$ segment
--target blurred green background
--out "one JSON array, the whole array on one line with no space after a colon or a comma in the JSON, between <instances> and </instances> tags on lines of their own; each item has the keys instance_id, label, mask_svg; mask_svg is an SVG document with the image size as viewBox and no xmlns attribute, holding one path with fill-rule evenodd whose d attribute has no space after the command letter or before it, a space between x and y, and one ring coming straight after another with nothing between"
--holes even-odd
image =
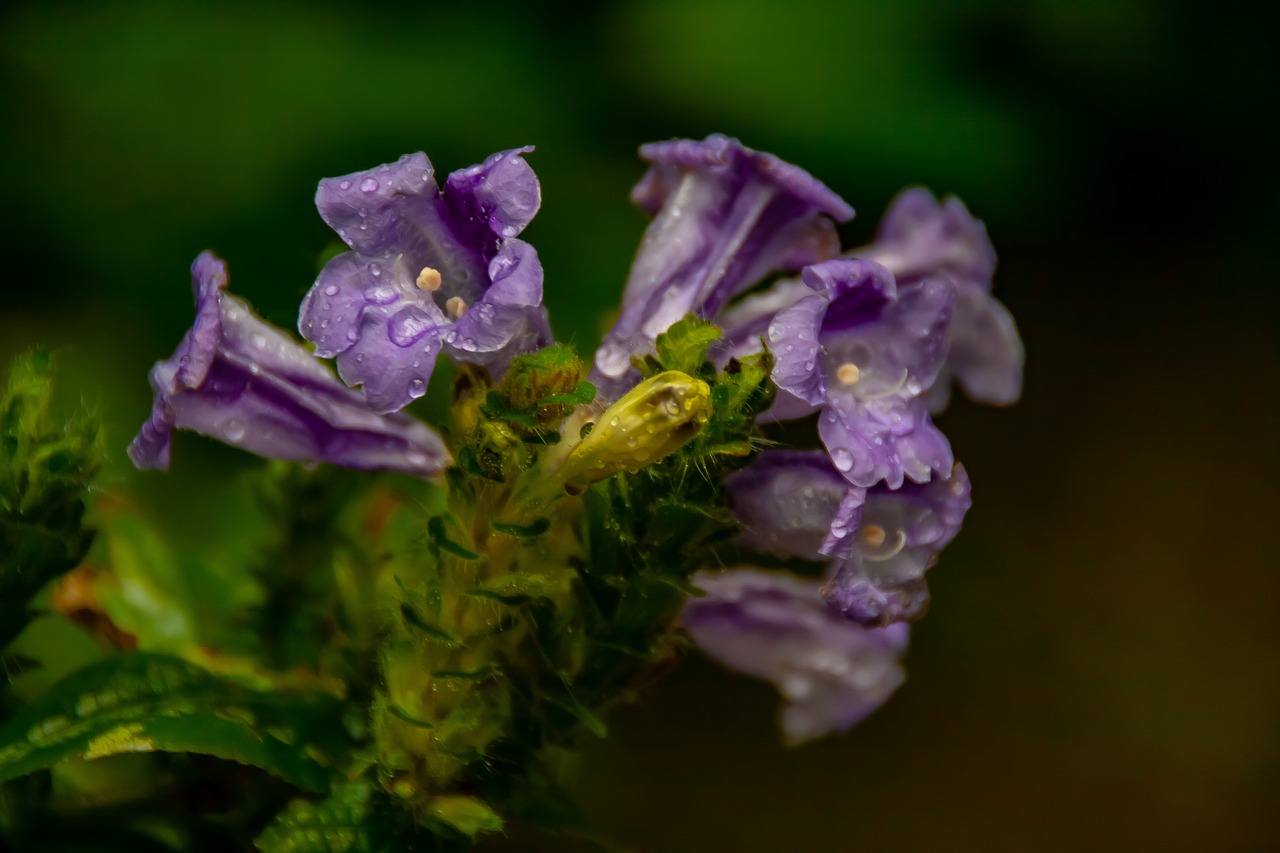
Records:
<instances>
[{"instance_id":1,"label":"blurred green background","mask_svg":"<svg viewBox=\"0 0 1280 853\"><path fill-rule=\"evenodd\" d=\"M547 267L547 301L559 335L591 350L616 299L646 219L626 199L642 169L633 152L644 141L722 131L805 167L859 208L848 242L867 239L891 194L909 182L960 195L987 224L1002 258L995 288L1019 320L1029 353L1025 401L1005 412L958 403L940 420L974 479L975 505L964 532L931 575L935 607L915 633L908 683L885 709L848 736L788 751L777 744L771 689L722 673L696 657L613 720L611 740L590 747L575 784L601 831L643 851L1280 849L1280 530L1274 522L1280 453L1272 442L1280 382L1276 138L1268 132L1278 74L1274 20L1224 14L1222 5L1153 0L899 0L887 3L733 0L566 4L505 2L350 6L324 2L195 4L121 0L108 3L13 3L0 16L0 185L5 187L0 357L38 343L61 348L65 390L105 415L113 454L104 489L138 495L189 548L221 548L245 517L229 483L254 460L192 435L178 439L170 476L131 472L122 449L148 412L147 368L169 354L191 319L188 263L206 247L229 260L233 289L288 328L331 235L312 208L315 181L426 150L442 173L528 142L544 191L544 208L527 233Z\"/></svg>"}]
</instances>

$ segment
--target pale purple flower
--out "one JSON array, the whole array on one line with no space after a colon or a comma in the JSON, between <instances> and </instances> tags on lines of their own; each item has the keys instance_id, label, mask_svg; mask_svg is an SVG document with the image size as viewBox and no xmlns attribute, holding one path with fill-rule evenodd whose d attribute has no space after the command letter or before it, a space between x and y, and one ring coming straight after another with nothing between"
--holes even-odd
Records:
<instances>
[{"instance_id":1,"label":"pale purple flower","mask_svg":"<svg viewBox=\"0 0 1280 853\"><path fill-rule=\"evenodd\" d=\"M822 595L835 610L864 625L879 626L921 618L930 600L924 574L937 560L938 554L954 538L970 505L970 484L964 468L957 463L947 476L939 472L926 484L906 483L899 489L889 490L879 486L868 490L858 533L846 540L847 546L836 553L845 558L839 563L833 576L822 589Z\"/></svg>"},{"instance_id":2,"label":"pale purple flower","mask_svg":"<svg viewBox=\"0 0 1280 853\"><path fill-rule=\"evenodd\" d=\"M835 554L849 552L847 542L858 528L867 492L864 488L849 483L833 466L827 454L821 450L777 450L764 450L749 466L726 477L724 483L735 519L743 526L737 540L742 546L767 554L818 561Z\"/></svg>"},{"instance_id":3,"label":"pale purple flower","mask_svg":"<svg viewBox=\"0 0 1280 853\"><path fill-rule=\"evenodd\" d=\"M934 411L945 408L952 374L966 394L975 401L1002 405L1014 403L1021 394L1024 350L1014 322L1006 307L991 295L996 256L983 224L972 216L959 199L951 196L940 202L926 189L910 188L899 195L884 214L875 242L849 254L880 263L894 273L900 286L927 278L945 277L955 285L957 293L952 323L950 347L942 373L928 395Z\"/></svg>"},{"instance_id":4,"label":"pale purple flower","mask_svg":"<svg viewBox=\"0 0 1280 853\"><path fill-rule=\"evenodd\" d=\"M768 326L767 340L776 360L772 376L779 389L779 401L771 416L778 419L820 411L819 434L836 468L854 485L867 487L881 481L895 489L907 478L919 482L927 481L934 470L949 470L953 460L949 443L932 422L920 396L934 381L947 353L947 334L955 288L945 280L927 279L899 289L892 274L878 264L860 260L835 260L805 267L801 276L812 292L779 312Z\"/></svg>"},{"instance_id":5,"label":"pale purple flower","mask_svg":"<svg viewBox=\"0 0 1280 853\"><path fill-rule=\"evenodd\" d=\"M832 220L845 221L854 215L851 207L806 172L771 155L748 149L735 140L714 134L703 141L679 140L645 145L640 153L652 166L633 192L633 200L654 218L644 236L624 292L620 317L596 353L592 378L606 398L615 396L635 381L630 358L650 351L657 336L690 312L710 319L733 298L778 271L795 271L806 264L836 256L840 248Z\"/></svg>"},{"instance_id":6,"label":"pale purple flower","mask_svg":"<svg viewBox=\"0 0 1280 853\"><path fill-rule=\"evenodd\" d=\"M906 678L900 661L907 648L908 630L904 624L876 630L864 627L825 606L815 582L751 568L740 568L721 572L700 572L692 579L707 595L688 599L681 622L703 652L727 668L773 683L785 701L780 721L787 740L800 743L847 730L882 705Z\"/></svg>"},{"instance_id":7,"label":"pale purple flower","mask_svg":"<svg viewBox=\"0 0 1280 853\"><path fill-rule=\"evenodd\" d=\"M541 347L552 341L542 300L542 269L534 248L516 238L540 207L540 185L523 156L531 147L494 153L484 163L452 173L440 190L426 154L416 153L371 170L321 181L315 199L321 216L352 249L329 261L302 304L298 329L315 344L317 357L336 357L339 374L351 386L361 385L370 404L380 412L396 411L423 394L441 351L456 360L480 365L500 376L514 355Z\"/></svg>"},{"instance_id":8,"label":"pale purple flower","mask_svg":"<svg viewBox=\"0 0 1280 853\"><path fill-rule=\"evenodd\" d=\"M253 453L284 460L306 462L322 461L363 470L392 470L423 476L439 474L451 461L439 435L420 422L403 414L381 415L371 410L361 395L342 384L330 370L284 332L258 318L243 301L225 292L228 280L225 263L206 251L195 260L192 267L196 319L171 359L156 363L149 377L156 396L150 418L128 448L130 458L138 468L168 468L172 430L189 429Z\"/></svg>"}]
</instances>

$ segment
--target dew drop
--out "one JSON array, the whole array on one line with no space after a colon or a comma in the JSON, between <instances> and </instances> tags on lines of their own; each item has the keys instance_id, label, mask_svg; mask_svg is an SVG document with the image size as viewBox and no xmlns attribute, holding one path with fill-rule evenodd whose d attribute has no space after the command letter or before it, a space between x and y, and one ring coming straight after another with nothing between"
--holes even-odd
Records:
<instances>
[{"instance_id":1,"label":"dew drop","mask_svg":"<svg viewBox=\"0 0 1280 853\"><path fill-rule=\"evenodd\" d=\"M418 467L423 467L427 465L428 460L426 455L420 452L414 451L406 454L405 459L411 466Z\"/></svg>"},{"instance_id":2,"label":"dew drop","mask_svg":"<svg viewBox=\"0 0 1280 853\"><path fill-rule=\"evenodd\" d=\"M332 284L324 289L325 295L329 296L333 296L337 294L339 290L338 286L336 284Z\"/></svg>"},{"instance_id":3,"label":"dew drop","mask_svg":"<svg viewBox=\"0 0 1280 853\"><path fill-rule=\"evenodd\" d=\"M232 419L226 422L221 426L225 437L229 441L238 441L244 437L245 433L245 426L240 421Z\"/></svg>"},{"instance_id":4,"label":"dew drop","mask_svg":"<svg viewBox=\"0 0 1280 853\"><path fill-rule=\"evenodd\" d=\"M375 192L380 187L378 182L375 178L369 177L361 181L360 188L362 192L369 193Z\"/></svg>"},{"instance_id":5,"label":"dew drop","mask_svg":"<svg viewBox=\"0 0 1280 853\"><path fill-rule=\"evenodd\" d=\"M370 263L367 268L371 276L376 278L382 276L382 267L377 263Z\"/></svg>"},{"instance_id":6,"label":"dew drop","mask_svg":"<svg viewBox=\"0 0 1280 853\"><path fill-rule=\"evenodd\" d=\"M260 349L264 348L267 343L267 339L264 333L254 333L251 337L251 342L254 347Z\"/></svg>"},{"instance_id":7,"label":"dew drop","mask_svg":"<svg viewBox=\"0 0 1280 853\"><path fill-rule=\"evenodd\" d=\"M353 183L349 180L344 180L340 182L339 186L341 190L349 190Z\"/></svg>"},{"instance_id":8,"label":"dew drop","mask_svg":"<svg viewBox=\"0 0 1280 853\"><path fill-rule=\"evenodd\" d=\"M843 448L838 448L832 452L832 460L836 468L842 472L848 472L853 466L853 456L849 451Z\"/></svg>"}]
</instances>

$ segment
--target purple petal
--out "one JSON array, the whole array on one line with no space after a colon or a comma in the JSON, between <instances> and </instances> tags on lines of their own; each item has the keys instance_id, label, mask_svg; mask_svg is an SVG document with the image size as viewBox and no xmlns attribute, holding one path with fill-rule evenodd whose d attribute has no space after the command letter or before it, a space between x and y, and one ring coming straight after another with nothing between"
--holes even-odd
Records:
<instances>
[{"instance_id":1,"label":"purple petal","mask_svg":"<svg viewBox=\"0 0 1280 853\"><path fill-rule=\"evenodd\" d=\"M421 305L399 301L387 306L367 306L363 314L357 342L337 356L337 368L342 380L351 386L362 386L368 406L380 413L396 412L411 401L424 395L438 356L452 325L433 304Z\"/></svg>"},{"instance_id":2,"label":"purple petal","mask_svg":"<svg viewBox=\"0 0 1280 853\"><path fill-rule=\"evenodd\" d=\"M823 595L832 607L864 625L881 625L914 620L922 616L930 600L924 574L935 563L940 552L955 536L970 505L970 484L963 467L957 463L947 477L937 473L927 484L906 483L897 491L878 486L868 491L859 535L854 538L854 546L823 590Z\"/></svg>"},{"instance_id":3,"label":"purple petal","mask_svg":"<svg viewBox=\"0 0 1280 853\"><path fill-rule=\"evenodd\" d=\"M927 610L930 600L928 587L923 578L904 579L894 583L878 584L867 578L862 559L857 556L839 565L835 580L822 587L821 593L833 610L857 624L870 628L883 628L920 619Z\"/></svg>"},{"instance_id":4,"label":"purple petal","mask_svg":"<svg viewBox=\"0 0 1280 853\"><path fill-rule=\"evenodd\" d=\"M983 224L972 216L959 199L950 196L940 204L928 190L918 187L905 190L890 204L881 222L875 243L852 254L878 262L891 270L901 283L931 276L945 275L957 283L990 290L996 262L996 256Z\"/></svg>"},{"instance_id":5,"label":"purple petal","mask_svg":"<svg viewBox=\"0 0 1280 853\"><path fill-rule=\"evenodd\" d=\"M531 145L492 154L483 163L453 172L446 181L446 196L459 217L480 223L491 233L504 238L515 237L528 225L540 208L541 199L539 183L534 172L522 156L535 150Z\"/></svg>"},{"instance_id":6,"label":"purple petal","mask_svg":"<svg viewBox=\"0 0 1280 853\"><path fill-rule=\"evenodd\" d=\"M819 362L821 349L820 330L829 302L824 296L814 295L804 298L779 313L769 325L767 339L775 360L772 377L778 388L807 403L817 405L825 399L825 385Z\"/></svg>"},{"instance_id":7,"label":"purple petal","mask_svg":"<svg viewBox=\"0 0 1280 853\"><path fill-rule=\"evenodd\" d=\"M786 738L795 744L848 730L885 702L906 677L900 663L909 637L906 626L896 625L886 629L867 629L831 610L821 600L817 583L747 567L718 573L699 572L693 581L707 592L705 597L688 599L681 622L703 652L727 668L774 683L786 702L781 721Z\"/></svg>"},{"instance_id":8,"label":"purple petal","mask_svg":"<svg viewBox=\"0 0 1280 853\"><path fill-rule=\"evenodd\" d=\"M310 289L301 306L299 324L300 333L315 344L315 356L323 358L331 358L351 347L358 337L364 308L367 301L365 280L370 262L355 253L348 252L336 257L323 268L314 286ZM384 299L399 299L399 291L387 293ZM384 260L378 267L380 276L383 264L389 270L392 265Z\"/></svg>"},{"instance_id":9,"label":"purple petal","mask_svg":"<svg viewBox=\"0 0 1280 853\"><path fill-rule=\"evenodd\" d=\"M967 396L974 401L998 405L1010 405L1021 397L1024 357L1024 350L1015 322L1005 306L985 292L970 289L961 291L957 300L948 365Z\"/></svg>"},{"instance_id":10,"label":"purple petal","mask_svg":"<svg viewBox=\"0 0 1280 853\"><path fill-rule=\"evenodd\" d=\"M129 456L139 468L168 467L170 435L174 428L190 429L260 455L292 461L321 461L364 470L395 470L423 476L438 474L450 461L440 437L422 423L403 415L382 416L369 409L360 395L343 386L331 372L283 332L256 317L246 304L224 292L227 282L225 263L204 252L192 266L197 308L196 321L171 359L156 364L150 376L156 396L151 416L129 448Z\"/></svg>"},{"instance_id":11,"label":"purple petal","mask_svg":"<svg viewBox=\"0 0 1280 853\"><path fill-rule=\"evenodd\" d=\"M737 540L745 547L780 556L817 560L830 553L857 528L866 490L849 484L832 466L824 451L766 450L752 464L726 478L725 486L730 496L734 516L744 527Z\"/></svg>"},{"instance_id":12,"label":"purple petal","mask_svg":"<svg viewBox=\"0 0 1280 853\"><path fill-rule=\"evenodd\" d=\"M710 319L734 297L775 272L790 271L838 253L838 241L831 219L846 221L854 212L841 199L802 170L716 134L703 141L680 140L644 146L640 153L653 164L632 197L655 218L646 232L625 289L621 316L598 350L592 379L609 392L627 384L631 356L649 351L656 336L690 312Z\"/></svg>"},{"instance_id":13,"label":"purple petal","mask_svg":"<svg viewBox=\"0 0 1280 853\"><path fill-rule=\"evenodd\" d=\"M448 336L449 353L455 360L484 366L498 379L515 354L535 350L551 344L552 338L545 310L541 305L543 271L534 248L522 240L508 240L490 263L489 274L492 284L478 302L468 308Z\"/></svg>"},{"instance_id":14,"label":"purple petal","mask_svg":"<svg viewBox=\"0 0 1280 853\"><path fill-rule=\"evenodd\" d=\"M740 358L758 353L764 349L763 339L775 317L782 311L792 306L802 299L813 295L813 291L800 279L781 279L765 290L748 295L722 312L715 319L715 323L722 329L722 338L713 348L717 363L723 365L732 357Z\"/></svg>"},{"instance_id":15,"label":"purple petal","mask_svg":"<svg viewBox=\"0 0 1280 853\"><path fill-rule=\"evenodd\" d=\"M928 481L933 470L950 470L953 460L949 442L933 424L921 399L891 396L866 402L845 396L832 400L819 419L819 434L835 466L849 482L868 488L882 480L891 488L899 488L906 477L917 482Z\"/></svg>"}]
</instances>

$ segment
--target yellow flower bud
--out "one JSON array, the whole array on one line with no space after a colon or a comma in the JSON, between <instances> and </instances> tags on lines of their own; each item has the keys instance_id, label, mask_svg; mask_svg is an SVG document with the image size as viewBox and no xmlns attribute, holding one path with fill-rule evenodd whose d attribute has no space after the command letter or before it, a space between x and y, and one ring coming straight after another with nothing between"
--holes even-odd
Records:
<instances>
[{"instance_id":1,"label":"yellow flower bud","mask_svg":"<svg viewBox=\"0 0 1280 853\"><path fill-rule=\"evenodd\" d=\"M709 417L710 388L707 383L678 371L667 371L642 382L606 410L583 439L573 449L559 471L552 473L553 478L571 492L581 491L588 485L623 471L635 471L676 451L698 433Z\"/></svg>"}]
</instances>

